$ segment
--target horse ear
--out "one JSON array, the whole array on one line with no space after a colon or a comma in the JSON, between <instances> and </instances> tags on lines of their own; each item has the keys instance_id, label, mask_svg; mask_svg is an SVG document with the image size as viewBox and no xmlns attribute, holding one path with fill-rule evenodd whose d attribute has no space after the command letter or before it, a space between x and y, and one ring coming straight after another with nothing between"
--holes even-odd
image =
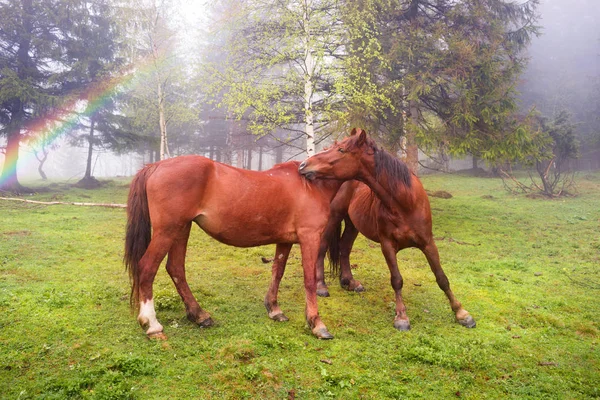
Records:
<instances>
[{"instance_id":1,"label":"horse ear","mask_svg":"<svg viewBox=\"0 0 600 400\"><path fill-rule=\"evenodd\" d=\"M360 129L359 128L360 133L356 143L358 147L359 146L361 146L366 142L367 136L366 138L366 133L364 130Z\"/></svg>"},{"instance_id":2,"label":"horse ear","mask_svg":"<svg viewBox=\"0 0 600 400\"><path fill-rule=\"evenodd\" d=\"M357 128L353 128L350 133L350 136L354 136L357 132Z\"/></svg>"}]
</instances>

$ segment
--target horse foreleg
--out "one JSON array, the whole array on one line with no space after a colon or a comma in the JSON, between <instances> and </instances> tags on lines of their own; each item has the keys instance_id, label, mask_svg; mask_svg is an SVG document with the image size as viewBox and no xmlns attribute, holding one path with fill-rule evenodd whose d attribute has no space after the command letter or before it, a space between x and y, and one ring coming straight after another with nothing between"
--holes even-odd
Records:
<instances>
[{"instance_id":1,"label":"horse foreleg","mask_svg":"<svg viewBox=\"0 0 600 400\"><path fill-rule=\"evenodd\" d=\"M272 279L267 293L265 297L264 303L268 313L269 318L279 322L288 321L288 319L279 307L277 299L279 287L282 277L283 277L287 261L289 254L293 245L291 244L277 244L275 258L272 267Z\"/></svg>"},{"instance_id":2,"label":"horse foreleg","mask_svg":"<svg viewBox=\"0 0 600 400\"><path fill-rule=\"evenodd\" d=\"M456 298L450 288L450 285L448 279L443 270L440 263L438 249L432 238L421 250L425 254L431 269L435 276L437 283L441 290L443 290L446 295L455 314L457 321L462 325L469 328L475 327L476 323L472 316L463 308L461 304Z\"/></svg>"},{"instance_id":3,"label":"horse foreleg","mask_svg":"<svg viewBox=\"0 0 600 400\"><path fill-rule=\"evenodd\" d=\"M392 242L388 240L381 240L381 249L389 269L391 278L391 285L395 293L395 299L396 307L395 312L394 327L399 330L405 331L410 329L410 322L406 312L406 308L404 304L402 296L403 280L398 268L396 256L397 251Z\"/></svg>"},{"instance_id":4,"label":"horse foreleg","mask_svg":"<svg viewBox=\"0 0 600 400\"><path fill-rule=\"evenodd\" d=\"M313 334L320 339L333 339L333 335L329 333L326 327L319 317L318 310L316 288L316 263L318 255L320 236L313 233L300 239L301 250L302 254L302 260L306 301L306 308L305 313L307 322Z\"/></svg>"},{"instance_id":5,"label":"horse foreleg","mask_svg":"<svg viewBox=\"0 0 600 400\"><path fill-rule=\"evenodd\" d=\"M354 242L357 237L359 232L358 230L351 221L350 218L345 218L345 227L340 242L340 283L341 287L349 291L362 292L365 290L361 283L359 281L355 280L351 271L350 259L350 255Z\"/></svg>"},{"instance_id":6,"label":"horse foreleg","mask_svg":"<svg viewBox=\"0 0 600 400\"><path fill-rule=\"evenodd\" d=\"M175 285L177 290L185 305L187 318L191 321L202 327L207 327L213 325L213 321L210 317L210 314L201 308L188 285L185 272L185 259L191 226L190 222L180 233L176 238L168 253L168 257L166 267L167 271Z\"/></svg>"},{"instance_id":7,"label":"horse foreleg","mask_svg":"<svg viewBox=\"0 0 600 400\"><path fill-rule=\"evenodd\" d=\"M157 320L154 306L153 295L153 282L160 264L164 258L172 244L173 240L167 235L162 235L156 231L144 255L139 262L138 270L139 272L139 299L140 303L139 312L137 319L141 326L145 329L148 337L160 338L162 339L166 338L163 333L163 327Z\"/></svg>"}]
</instances>

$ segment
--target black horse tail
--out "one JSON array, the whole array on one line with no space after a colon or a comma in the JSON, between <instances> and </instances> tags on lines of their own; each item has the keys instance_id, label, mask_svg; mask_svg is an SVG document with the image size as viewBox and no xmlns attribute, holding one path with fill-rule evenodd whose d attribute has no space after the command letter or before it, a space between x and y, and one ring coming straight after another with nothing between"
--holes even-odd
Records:
<instances>
[{"instance_id":1,"label":"black horse tail","mask_svg":"<svg viewBox=\"0 0 600 400\"><path fill-rule=\"evenodd\" d=\"M328 251L328 256L330 267L330 272L331 276L338 277L340 273L340 244L342 228L342 221L339 221L336 225L331 231L327 237Z\"/></svg>"},{"instance_id":2,"label":"black horse tail","mask_svg":"<svg viewBox=\"0 0 600 400\"><path fill-rule=\"evenodd\" d=\"M128 217L126 229L124 260L126 269L129 273L131 289L130 300L130 307L136 311L139 306L139 263L149 245L151 238L151 226L146 189L146 184L147 178L151 175L155 168L152 166L146 166L136 174L130 185L130 190L127 203L127 213Z\"/></svg>"}]
</instances>

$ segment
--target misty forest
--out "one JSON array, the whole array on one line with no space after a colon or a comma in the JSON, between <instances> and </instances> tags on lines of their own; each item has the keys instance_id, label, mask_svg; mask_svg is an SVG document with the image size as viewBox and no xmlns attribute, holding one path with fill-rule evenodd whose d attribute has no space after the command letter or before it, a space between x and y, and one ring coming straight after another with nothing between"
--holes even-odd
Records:
<instances>
[{"instance_id":1,"label":"misty forest","mask_svg":"<svg viewBox=\"0 0 600 400\"><path fill-rule=\"evenodd\" d=\"M19 178L68 178L90 188L98 183L94 176L132 175L145 163L190 153L244 168L262 170L278 162L309 156L355 126L368 130L386 148L402 157L412 169L423 173L453 169L485 169L506 179L513 190L540 190L548 196L558 195L572 184L571 170L599 168L600 96L598 9L588 0L566 3L558 0L503 1L306 1L294 2L240 1L194 2L126 0L62 1L1 1L0 60L0 132L2 140L2 191L28 192ZM515 179L515 169L533 170L534 183Z\"/></svg>"}]
</instances>

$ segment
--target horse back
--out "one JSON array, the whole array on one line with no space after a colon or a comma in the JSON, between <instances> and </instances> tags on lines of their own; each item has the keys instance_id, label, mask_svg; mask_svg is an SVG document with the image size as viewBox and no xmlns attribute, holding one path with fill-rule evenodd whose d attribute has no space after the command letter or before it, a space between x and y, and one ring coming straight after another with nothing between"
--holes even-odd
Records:
<instances>
[{"instance_id":1,"label":"horse back","mask_svg":"<svg viewBox=\"0 0 600 400\"><path fill-rule=\"evenodd\" d=\"M323 213L328 211L328 201L319 189L299 175L297 162L284 163L266 171L253 171L240 169L199 156L183 156L160 162L147 183L147 188L151 218L154 226L176 226L194 221L207 233L223 243L243 247L282 242L297 243L300 225L322 225Z\"/></svg>"}]
</instances>

